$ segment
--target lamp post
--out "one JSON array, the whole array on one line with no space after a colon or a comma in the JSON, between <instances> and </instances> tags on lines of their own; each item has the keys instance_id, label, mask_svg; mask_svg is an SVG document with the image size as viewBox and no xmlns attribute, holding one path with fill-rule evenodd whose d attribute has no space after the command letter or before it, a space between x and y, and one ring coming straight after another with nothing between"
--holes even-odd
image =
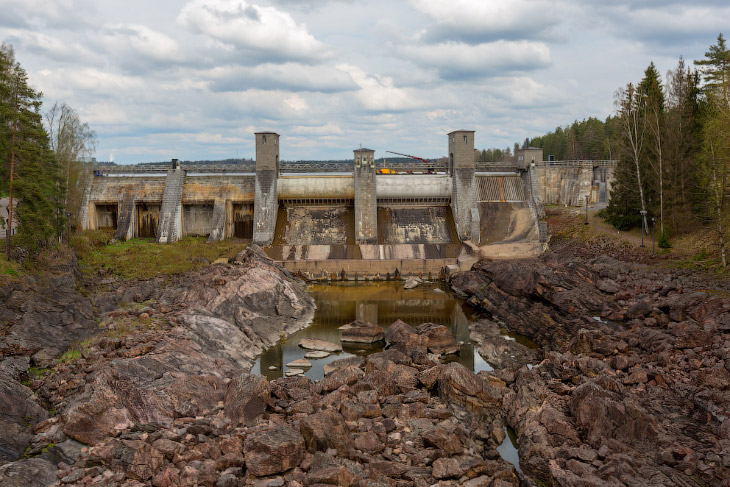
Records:
<instances>
[{"instance_id":1,"label":"lamp post","mask_svg":"<svg viewBox=\"0 0 730 487\"><path fill-rule=\"evenodd\" d=\"M656 227L655 223L656 219L655 217L652 217L652 257L655 257L655 237Z\"/></svg>"},{"instance_id":2,"label":"lamp post","mask_svg":"<svg viewBox=\"0 0 730 487\"><path fill-rule=\"evenodd\" d=\"M640 211L641 217L641 224L642 228L641 241L641 248L645 247L644 242L644 236L646 229L644 224L645 220L645 215L646 217L647 212L646 210L642 210Z\"/></svg>"},{"instance_id":3,"label":"lamp post","mask_svg":"<svg viewBox=\"0 0 730 487\"><path fill-rule=\"evenodd\" d=\"M70 242L69 225L69 220L72 215L72 213L68 212L66 212L65 215L67 219L66 222L66 236L67 246L70 246Z\"/></svg>"}]
</instances>

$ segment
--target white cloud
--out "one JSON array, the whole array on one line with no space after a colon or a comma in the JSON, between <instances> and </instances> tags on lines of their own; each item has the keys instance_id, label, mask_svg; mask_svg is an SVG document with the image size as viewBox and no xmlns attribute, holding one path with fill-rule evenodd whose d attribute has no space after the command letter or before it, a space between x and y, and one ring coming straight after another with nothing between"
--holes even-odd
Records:
<instances>
[{"instance_id":1,"label":"white cloud","mask_svg":"<svg viewBox=\"0 0 730 487\"><path fill-rule=\"evenodd\" d=\"M324 45L308 32L305 26L297 23L290 14L272 7L251 4L244 0L194 0L183 7L178 17L179 23L192 32L203 34L217 41L236 49L254 51L261 54L261 59L271 58L272 60L289 59L313 60L322 58L325 53Z\"/></svg>"},{"instance_id":2,"label":"white cloud","mask_svg":"<svg viewBox=\"0 0 730 487\"><path fill-rule=\"evenodd\" d=\"M407 111L427 106L429 101L420 97L412 88L399 88L394 85L392 78L388 77L380 77L368 74L358 67L342 63L338 68L349 73L361 89L356 93L356 97L367 110L380 111Z\"/></svg>"},{"instance_id":3,"label":"white cloud","mask_svg":"<svg viewBox=\"0 0 730 487\"><path fill-rule=\"evenodd\" d=\"M141 58L159 63L169 64L182 61L183 54L176 40L160 32L154 30L144 25L134 24L112 24L103 26L100 38L101 42L107 52L114 52L125 57L125 61Z\"/></svg>"},{"instance_id":4,"label":"white cloud","mask_svg":"<svg viewBox=\"0 0 730 487\"><path fill-rule=\"evenodd\" d=\"M248 67L228 65L216 67L202 74L206 78L210 80L210 88L214 91L241 91L249 88L272 89L279 89L295 91L316 91L330 93L357 89L358 85L353 80L349 73L336 67L325 65L312 66L295 63L273 64L267 63L258 66Z\"/></svg>"},{"instance_id":5,"label":"white cloud","mask_svg":"<svg viewBox=\"0 0 730 487\"><path fill-rule=\"evenodd\" d=\"M408 0L412 6L432 18L439 27L431 30L425 37L437 40L459 40L472 43L479 43L501 39L531 39L544 37L546 33L561 22L561 1L535 0L453 0L446 2L442 0Z\"/></svg>"},{"instance_id":6,"label":"white cloud","mask_svg":"<svg viewBox=\"0 0 730 487\"><path fill-rule=\"evenodd\" d=\"M442 78L449 79L458 79L466 77L483 76L498 76L520 71L531 71L547 67L551 64L550 50L545 43L525 41L507 41L502 40L494 42L474 45L457 42L448 42L431 45L406 45L397 49L405 57L417 64L437 69Z\"/></svg>"}]
</instances>

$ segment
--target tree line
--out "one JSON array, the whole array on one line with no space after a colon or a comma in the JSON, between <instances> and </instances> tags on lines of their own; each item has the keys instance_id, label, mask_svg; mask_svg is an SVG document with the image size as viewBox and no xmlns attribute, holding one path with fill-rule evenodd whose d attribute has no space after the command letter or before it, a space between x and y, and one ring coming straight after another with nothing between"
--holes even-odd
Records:
<instances>
[{"instance_id":1,"label":"tree line","mask_svg":"<svg viewBox=\"0 0 730 487\"><path fill-rule=\"evenodd\" d=\"M0 195L9 199L7 204L8 218L0 221L1 226L8 237L5 243L7 259L11 258L11 246L21 250L18 255L33 256L58 241L63 234L68 214L76 215L80 206L85 173L81 159L92 153L95 147L95 134L86 123L81 122L76 111L67 105L55 103L48 111L42 112L42 94L29 84L27 73L16 59L12 46L1 44L0 49ZM16 235L11 239L9 233L11 219L17 224Z\"/></svg>"},{"instance_id":2,"label":"tree line","mask_svg":"<svg viewBox=\"0 0 730 487\"><path fill-rule=\"evenodd\" d=\"M702 59L694 62L694 69L680 58L676 67L663 80L653 63L648 66L638 84L629 83L615 93L617 128L615 136L619 157L609 205L606 212L607 220L618 228L643 227L648 231L650 218L655 223L663 245L667 247L669 235L695 229L699 225L710 225L714 230L723 266L727 265L727 231L730 208L728 201L730 186L730 100L727 93L730 80L730 52L721 33Z\"/></svg>"},{"instance_id":3,"label":"tree line","mask_svg":"<svg viewBox=\"0 0 730 487\"><path fill-rule=\"evenodd\" d=\"M643 78L636 83L631 82L614 93L616 112L604 121L594 118L578 121L541 136L525 140L523 146L543 147L545 159L552 155L555 160L594 159L618 160L609 205L602 215L618 229L643 228L648 232L650 222L656 225L661 246L669 247L671 236L709 226L713 229L722 263L727 266L728 229L730 225L730 55L724 36L719 33L716 43L710 46L704 57L689 65L682 57L663 79L653 62L646 68ZM477 160L492 161L511 160L510 150L486 149L477 152Z\"/></svg>"}]
</instances>

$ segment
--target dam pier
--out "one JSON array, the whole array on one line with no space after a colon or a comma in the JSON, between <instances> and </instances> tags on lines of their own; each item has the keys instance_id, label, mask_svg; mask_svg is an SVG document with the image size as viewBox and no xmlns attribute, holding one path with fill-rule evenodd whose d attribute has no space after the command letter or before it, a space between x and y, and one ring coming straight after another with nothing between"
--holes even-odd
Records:
<instances>
[{"instance_id":1,"label":"dam pier","mask_svg":"<svg viewBox=\"0 0 730 487\"><path fill-rule=\"evenodd\" d=\"M474 131L460 130L448 133L448 160L443 163L416 163L399 167L398 172L378 170L373 149L354 149L352 166L316 163L281 163L279 159L279 133L256 132L256 168L242 169L242 165L181 165L174 159L170 165L96 166L92 180L85 191L79 220L82 229L109 229L116 239L155 238L158 243L172 243L186 236L206 236L211 242L234 237L260 245L269 256L290 271L309 279L373 280L410 276L435 277L469 268L476 259L536 256L544 250L548 239L541 198L559 203L561 198L581 203L587 198L606 198L606 174L602 171L604 186L593 191L593 182L583 168L565 168L583 179L574 183L560 177L560 168L548 170L540 148L519 149L517 161L505 163L475 163Z\"/></svg>"}]
</instances>

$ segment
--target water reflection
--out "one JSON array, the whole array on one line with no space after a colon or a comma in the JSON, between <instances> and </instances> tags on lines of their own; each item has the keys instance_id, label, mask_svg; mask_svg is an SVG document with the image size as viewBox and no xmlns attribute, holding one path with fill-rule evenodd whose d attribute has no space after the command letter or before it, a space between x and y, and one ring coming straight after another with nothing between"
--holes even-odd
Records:
<instances>
[{"instance_id":1,"label":"water reflection","mask_svg":"<svg viewBox=\"0 0 730 487\"><path fill-rule=\"evenodd\" d=\"M478 354L469 340L469 323L475 311L451 294L447 287L441 283L428 283L411 290L402 289L402 282L388 282L366 283L345 282L328 284L316 284L309 286L308 291L315 301L317 308L311 326L294 334L263 353L251 372L262 374L270 380L283 376L287 363L303 357L307 351L297 346L301 338L317 338L340 344L340 332L337 327L357 319L378 324L385 329L398 319L414 326L427 322L431 322L447 326L458 342L462 342L459 356L454 358L471 370L493 370ZM382 350L385 345L381 342L373 345L343 343L343 351L323 359L309 359L313 367L304 374L314 380L323 378L323 365L334 360L355 355L365 355Z\"/></svg>"},{"instance_id":2,"label":"water reflection","mask_svg":"<svg viewBox=\"0 0 730 487\"><path fill-rule=\"evenodd\" d=\"M496 448L501 457L513 464L515 468L518 472L522 472L519 461L518 447L517 436L514 430L509 427L505 427L506 436L502 443Z\"/></svg>"}]
</instances>

